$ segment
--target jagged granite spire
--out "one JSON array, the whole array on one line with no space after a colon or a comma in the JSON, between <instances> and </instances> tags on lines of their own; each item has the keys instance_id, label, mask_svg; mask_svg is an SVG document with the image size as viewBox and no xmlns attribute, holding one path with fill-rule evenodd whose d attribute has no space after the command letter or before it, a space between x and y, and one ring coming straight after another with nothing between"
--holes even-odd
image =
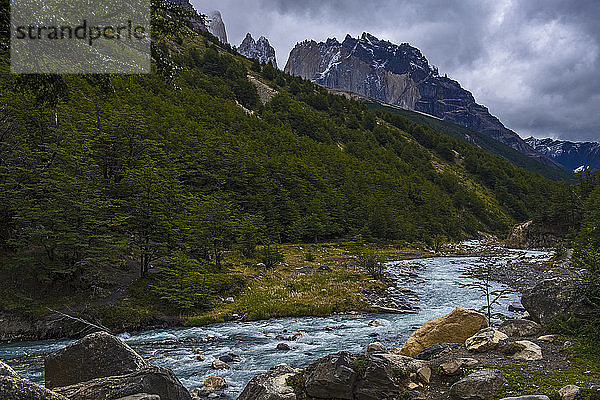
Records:
<instances>
[{"instance_id":1,"label":"jagged granite spire","mask_svg":"<svg viewBox=\"0 0 600 400\"><path fill-rule=\"evenodd\" d=\"M335 39L329 39L325 42L305 41L297 44L291 52L284 72L305 78L327 87L354 92L386 103L421 112L464 126L487 135L545 164L559 168L563 168L534 149L516 133L506 127L482 105L477 104L472 94L461 87L459 83L446 77L439 76L438 69L430 64L420 50L405 43L398 45L377 38L365 32L358 39L347 35L342 43Z\"/></svg>"},{"instance_id":2,"label":"jagged granite spire","mask_svg":"<svg viewBox=\"0 0 600 400\"><path fill-rule=\"evenodd\" d=\"M268 40L263 35L256 42L250 33L248 33L238 49L238 52L242 55L252 59L256 59L263 63L267 63L271 62L273 66L277 68L275 49L270 44Z\"/></svg>"},{"instance_id":3,"label":"jagged granite spire","mask_svg":"<svg viewBox=\"0 0 600 400\"><path fill-rule=\"evenodd\" d=\"M228 43L228 41L225 24L224 24L221 13L217 10L213 10L206 13L207 18L206 20L206 24L209 32L218 38L223 43Z\"/></svg>"}]
</instances>

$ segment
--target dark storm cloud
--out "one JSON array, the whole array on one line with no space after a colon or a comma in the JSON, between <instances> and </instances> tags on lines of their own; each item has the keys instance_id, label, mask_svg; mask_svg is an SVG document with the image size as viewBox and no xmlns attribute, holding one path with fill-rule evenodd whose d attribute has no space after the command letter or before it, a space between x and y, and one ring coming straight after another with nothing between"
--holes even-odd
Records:
<instances>
[{"instance_id":1,"label":"dark storm cloud","mask_svg":"<svg viewBox=\"0 0 600 400\"><path fill-rule=\"evenodd\" d=\"M297 42L307 39L322 41L330 37L344 38L347 33L356 36L365 31L396 43L407 42L421 49L432 64L459 81L508 126L523 135L549 136L580 140L600 140L600 22L600 0L488 0L376 0L372 1L346 0L192 0L199 10L218 9L222 11L232 44L239 44L247 32L268 37L276 49L280 68L284 66L290 51Z\"/></svg>"}]
</instances>

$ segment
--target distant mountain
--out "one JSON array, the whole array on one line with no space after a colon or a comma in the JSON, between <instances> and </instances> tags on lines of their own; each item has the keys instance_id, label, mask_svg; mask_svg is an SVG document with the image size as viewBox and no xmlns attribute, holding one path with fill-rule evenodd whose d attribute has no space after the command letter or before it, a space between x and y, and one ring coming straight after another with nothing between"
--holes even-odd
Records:
<instances>
[{"instance_id":1,"label":"distant mountain","mask_svg":"<svg viewBox=\"0 0 600 400\"><path fill-rule=\"evenodd\" d=\"M224 24L221 13L217 10L213 10L206 13L207 18L206 19L206 24L209 32L218 38L223 43L228 43L228 41L225 24Z\"/></svg>"},{"instance_id":2,"label":"distant mountain","mask_svg":"<svg viewBox=\"0 0 600 400\"><path fill-rule=\"evenodd\" d=\"M352 91L386 103L421 112L464 126L487 135L545 164L558 168L562 167L536 151L516 133L506 127L482 105L477 104L472 94L461 87L459 83L446 77L439 76L438 69L430 64L420 51L406 43L396 45L388 41L380 40L369 33L363 33L361 37L356 39L348 35L342 43L335 39L329 39L325 42L306 41L297 44L290 54L285 71L291 74L300 76L327 87Z\"/></svg>"},{"instance_id":3,"label":"distant mountain","mask_svg":"<svg viewBox=\"0 0 600 400\"><path fill-rule=\"evenodd\" d=\"M250 33L248 33L238 49L239 54L252 59L256 59L263 63L267 63L271 62L277 69L276 55L275 50L270 44L267 38L261 36L256 42Z\"/></svg>"},{"instance_id":4,"label":"distant mountain","mask_svg":"<svg viewBox=\"0 0 600 400\"><path fill-rule=\"evenodd\" d=\"M600 169L600 143L596 142L579 142L563 141L551 139L538 139L531 137L525 140L531 146L541 153L570 170L577 172L583 172L587 170Z\"/></svg>"}]
</instances>

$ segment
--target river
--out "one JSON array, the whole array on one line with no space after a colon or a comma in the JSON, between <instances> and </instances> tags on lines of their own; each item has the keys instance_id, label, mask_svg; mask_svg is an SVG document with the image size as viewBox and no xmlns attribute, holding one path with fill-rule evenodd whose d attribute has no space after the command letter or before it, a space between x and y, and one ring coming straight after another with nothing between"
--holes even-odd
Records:
<instances>
[{"instance_id":1,"label":"river","mask_svg":"<svg viewBox=\"0 0 600 400\"><path fill-rule=\"evenodd\" d=\"M486 256L437 257L417 260L389 263L388 272L393 275L405 270L409 265L419 276L397 276L399 286L411 290L409 295L421 310L417 314L339 315L323 318L294 318L242 323L238 322L226 323L197 328L158 330L120 335L121 338L152 363L172 369L186 387L192 389L200 386L207 375L222 375L228 382L225 399L235 399L252 377L280 363L286 363L295 367L302 367L324 355L339 351L362 352L368 343L378 340L389 348L400 347L413 331L428 320L447 314L457 307L479 309L485 304L482 295L474 289L458 285L467 278L461 277L463 271L488 262L503 264L519 259L539 262L551 256L546 252L482 248L479 242L467 242L462 245L474 253L487 252ZM67 340L11 344L0 346L0 358L18 371L23 378L43 384L43 358L45 354L55 351L71 342ZM510 305L519 305L519 293L511 293L494 307L494 311L510 318L518 315L508 310ZM228 353L236 354L241 361L231 363L231 369L223 371L211 370L212 360ZM284 351L276 349L277 344L284 342L283 337L294 335L299 332L303 334L295 341L287 341L292 350ZM492 283L493 290L507 288L501 284ZM197 355L202 355L205 360L199 361Z\"/></svg>"}]
</instances>

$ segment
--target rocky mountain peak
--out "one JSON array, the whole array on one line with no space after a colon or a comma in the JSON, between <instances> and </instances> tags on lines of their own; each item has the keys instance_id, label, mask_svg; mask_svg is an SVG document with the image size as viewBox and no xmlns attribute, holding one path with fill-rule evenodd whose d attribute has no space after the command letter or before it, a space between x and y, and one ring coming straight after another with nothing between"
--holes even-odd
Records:
<instances>
[{"instance_id":1,"label":"rocky mountain peak","mask_svg":"<svg viewBox=\"0 0 600 400\"><path fill-rule=\"evenodd\" d=\"M385 40L381 40L369 33L365 32L357 38L347 35L342 43L333 38L323 42L305 41L297 44L290 54L285 72L308 79L323 86L352 92L390 104L431 115L458 124L487 135L547 165L563 169L560 165L539 153L528 144L515 132L507 128L483 106L477 103L470 92L462 88L458 82L446 77L440 77L438 69L430 63L420 50L407 43L395 44Z\"/></svg>"},{"instance_id":2,"label":"rocky mountain peak","mask_svg":"<svg viewBox=\"0 0 600 400\"><path fill-rule=\"evenodd\" d=\"M216 10L213 10L206 13L206 24L208 31L219 39L223 43L228 43L226 28L220 11Z\"/></svg>"},{"instance_id":3,"label":"rocky mountain peak","mask_svg":"<svg viewBox=\"0 0 600 400\"><path fill-rule=\"evenodd\" d=\"M268 39L262 36L256 42L250 32L248 33L238 49L238 52L242 55L252 59L256 59L263 63L272 63L277 69L276 55L275 50L269 43Z\"/></svg>"}]
</instances>

